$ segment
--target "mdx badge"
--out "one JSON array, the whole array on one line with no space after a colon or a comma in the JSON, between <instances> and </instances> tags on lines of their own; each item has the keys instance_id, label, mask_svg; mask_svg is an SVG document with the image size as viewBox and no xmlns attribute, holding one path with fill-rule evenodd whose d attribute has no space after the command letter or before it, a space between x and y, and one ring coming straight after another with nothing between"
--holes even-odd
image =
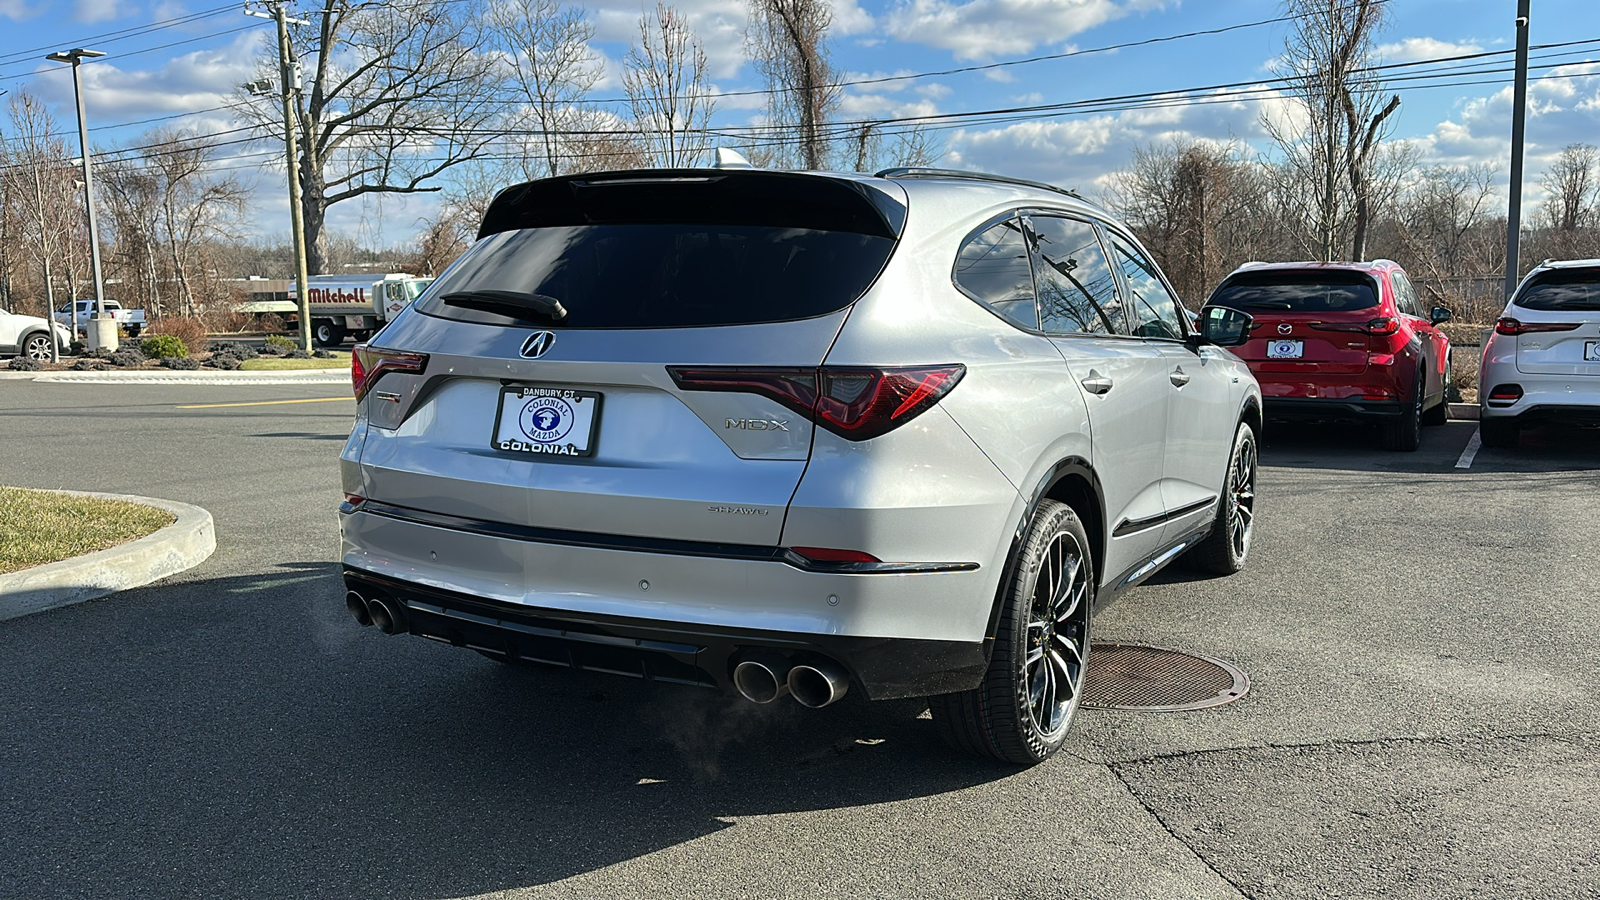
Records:
<instances>
[{"instance_id":1,"label":"mdx badge","mask_svg":"<svg viewBox=\"0 0 1600 900\"><path fill-rule=\"evenodd\" d=\"M539 331L529 336L522 344L520 354L523 358L534 359L542 357L550 350L557 336L551 331Z\"/></svg>"},{"instance_id":2,"label":"mdx badge","mask_svg":"<svg viewBox=\"0 0 1600 900\"><path fill-rule=\"evenodd\" d=\"M789 431L787 420L756 419L744 419L726 418L725 429L733 429L759 431Z\"/></svg>"}]
</instances>

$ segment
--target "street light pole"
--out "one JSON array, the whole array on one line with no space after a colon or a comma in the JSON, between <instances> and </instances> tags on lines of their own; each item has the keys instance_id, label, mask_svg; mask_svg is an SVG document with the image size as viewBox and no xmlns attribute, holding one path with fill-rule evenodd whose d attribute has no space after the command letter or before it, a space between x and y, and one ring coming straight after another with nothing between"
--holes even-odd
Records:
<instances>
[{"instance_id":1,"label":"street light pole","mask_svg":"<svg viewBox=\"0 0 1600 900\"><path fill-rule=\"evenodd\" d=\"M88 142L88 134L80 71L82 59L104 57L104 52L79 48L48 54L46 60L71 64L74 86L80 141L80 146L95 301L95 311L86 335L86 344L90 350L105 346L114 351L118 347L117 327L114 320L106 328L105 321L104 294L96 214L93 193L91 151Z\"/></svg>"},{"instance_id":2,"label":"street light pole","mask_svg":"<svg viewBox=\"0 0 1600 900\"><path fill-rule=\"evenodd\" d=\"M1519 252L1526 115L1527 78L1528 67L1530 0L1518 0L1518 11L1516 23L1516 47L1508 213L1505 283L1505 296L1508 301L1516 289L1520 269Z\"/></svg>"},{"instance_id":3,"label":"street light pole","mask_svg":"<svg viewBox=\"0 0 1600 900\"><path fill-rule=\"evenodd\" d=\"M280 88L284 122L292 237L295 257L295 273L301 349L312 351L312 342L306 254L304 243L304 230L297 141L297 131L294 110L295 81L287 25L291 22L302 25L309 24L306 20L287 18L284 0L278 0L273 6L274 14L270 16L245 8L245 14L255 17L276 19L280 61Z\"/></svg>"}]
</instances>

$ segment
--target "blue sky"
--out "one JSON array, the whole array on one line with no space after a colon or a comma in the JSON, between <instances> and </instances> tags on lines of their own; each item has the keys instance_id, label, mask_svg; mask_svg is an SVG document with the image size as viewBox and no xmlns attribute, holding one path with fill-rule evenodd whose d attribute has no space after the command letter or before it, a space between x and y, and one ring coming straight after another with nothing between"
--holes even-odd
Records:
<instances>
[{"instance_id":1,"label":"blue sky","mask_svg":"<svg viewBox=\"0 0 1600 900\"><path fill-rule=\"evenodd\" d=\"M1284 24L1249 25L1281 16L1281 7L1270 0L835 0L834 64L854 82L1077 52L1072 56L970 72L851 85L846 91L840 116L851 119L960 113L1180 90L1265 79L1286 35ZM0 91L26 89L44 97L67 132L76 125L67 68L42 60L48 50L85 46L106 51L108 58L84 67L88 113L96 144L128 144L153 125L216 131L237 127L226 112L211 112L236 85L254 76L254 52L272 33L271 24L208 0L0 0L0 23L9 37L0 53ZM1285 109L1279 98L1245 99L1219 90L1193 102L989 123L954 123L940 131L947 153L944 164L1048 180L1098 196L1108 175L1126 166L1135 147L1176 137L1263 143L1260 114ZM1528 201L1538 201L1537 177L1560 148L1574 141L1600 143L1600 11L1593 0L1533 0L1532 43L1596 42L1536 52L1535 65L1561 65L1535 74L1528 132ZM1393 138L1415 143L1423 163L1492 164L1504 181L1509 157L1510 103L1509 74L1465 72L1509 66L1508 57L1494 57L1446 80L1393 83L1402 100ZM1381 55L1392 64L1511 48L1516 0L1390 0ZM762 87L742 54L743 0L686 0L678 4L706 46L716 89L733 93ZM329 225L382 244L406 241L435 201L429 197L334 209ZM607 75L595 92L603 98L620 95L617 61L626 53L644 4L636 0L596 0L583 5L597 25L596 52L606 58ZM287 233L282 171L274 156L232 162L258 184L259 213L251 227L263 234ZM761 97L729 96L720 101L715 123L740 126L760 115ZM1101 48L1218 29L1233 30L1111 50ZM186 17L184 21L138 35L113 34ZM161 122L122 124L190 113Z\"/></svg>"}]
</instances>

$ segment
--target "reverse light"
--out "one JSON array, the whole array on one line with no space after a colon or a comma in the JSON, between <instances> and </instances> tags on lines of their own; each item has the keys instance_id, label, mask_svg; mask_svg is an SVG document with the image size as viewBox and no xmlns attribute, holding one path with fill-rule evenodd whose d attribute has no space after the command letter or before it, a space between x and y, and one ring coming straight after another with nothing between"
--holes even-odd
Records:
<instances>
[{"instance_id":1,"label":"reverse light","mask_svg":"<svg viewBox=\"0 0 1600 900\"><path fill-rule=\"evenodd\" d=\"M775 401L836 434L856 442L878 437L908 422L946 396L964 375L964 365L953 364L941 366L909 367L668 367L668 372L681 390L755 393Z\"/></svg>"},{"instance_id":2,"label":"reverse light","mask_svg":"<svg viewBox=\"0 0 1600 900\"><path fill-rule=\"evenodd\" d=\"M1497 322L1495 326L1496 333L1509 336L1515 336L1528 333L1573 331L1580 327L1581 323L1525 323L1511 317L1502 317Z\"/></svg>"},{"instance_id":3,"label":"reverse light","mask_svg":"<svg viewBox=\"0 0 1600 900\"><path fill-rule=\"evenodd\" d=\"M357 344L351 355L351 372L354 395L358 402L366 395L382 376L391 372L418 374L424 370L428 359L427 354L411 353L369 347L364 344Z\"/></svg>"}]
</instances>

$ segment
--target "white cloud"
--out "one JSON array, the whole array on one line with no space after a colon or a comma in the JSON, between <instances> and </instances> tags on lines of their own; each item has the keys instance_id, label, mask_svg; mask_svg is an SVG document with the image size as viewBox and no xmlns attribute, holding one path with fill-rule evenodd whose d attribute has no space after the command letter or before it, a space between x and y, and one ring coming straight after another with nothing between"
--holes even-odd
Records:
<instances>
[{"instance_id":1,"label":"white cloud","mask_svg":"<svg viewBox=\"0 0 1600 900\"><path fill-rule=\"evenodd\" d=\"M833 19L832 29L835 34L842 35L862 34L874 30L876 23L872 16L860 7L857 0L831 0Z\"/></svg>"},{"instance_id":2,"label":"white cloud","mask_svg":"<svg viewBox=\"0 0 1600 900\"><path fill-rule=\"evenodd\" d=\"M1404 39L1398 42L1380 45L1376 49L1376 56L1390 62L1404 62L1467 55L1482 52L1483 47L1474 42L1452 43L1426 37Z\"/></svg>"},{"instance_id":3,"label":"white cloud","mask_svg":"<svg viewBox=\"0 0 1600 900\"><path fill-rule=\"evenodd\" d=\"M31 7L23 0L0 0L0 17L20 22L38 15L42 10L37 7Z\"/></svg>"},{"instance_id":4,"label":"white cloud","mask_svg":"<svg viewBox=\"0 0 1600 900\"><path fill-rule=\"evenodd\" d=\"M963 3L952 0L902 0L887 16L887 32L899 40L947 49L959 59L985 59L1028 52L1037 46L1062 42L1076 34L1127 14L1131 9L1109 0L969 0Z\"/></svg>"},{"instance_id":5,"label":"white cloud","mask_svg":"<svg viewBox=\"0 0 1600 900\"><path fill-rule=\"evenodd\" d=\"M115 18L119 15L119 3L115 0L76 0L73 18L76 22L88 24Z\"/></svg>"},{"instance_id":6,"label":"white cloud","mask_svg":"<svg viewBox=\"0 0 1600 900\"><path fill-rule=\"evenodd\" d=\"M701 41L707 57L709 73L715 78L733 78L745 62L743 35L747 20L746 8L742 0L677 0L668 7L686 17L691 31ZM654 7L635 0L592 0L584 6L591 11L596 30L596 40L631 47L639 42L641 15L648 12L653 15ZM616 55L620 59L628 51L624 49Z\"/></svg>"}]
</instances>

